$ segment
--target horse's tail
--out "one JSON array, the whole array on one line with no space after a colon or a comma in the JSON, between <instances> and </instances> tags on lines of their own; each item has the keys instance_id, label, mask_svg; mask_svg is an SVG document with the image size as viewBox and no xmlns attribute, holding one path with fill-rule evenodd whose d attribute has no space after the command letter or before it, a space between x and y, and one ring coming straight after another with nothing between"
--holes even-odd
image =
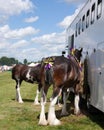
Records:
<instances>
[{"instance_id":1,"label":"horse's tail","mask_svg":"<svg viewBox=\"0 0 104 130\"><path fill-rule=\"evenodd\" d=\"M11 78L14 79L15 79L14 74L14 66L11 71Z\"/></svg>"},{"instance_id":2,"label":"horse's tail","mask_svg":"<svg viewBox=\"0 0 104 130\"><path fill-rule=\"evenodd\" d=\"M51 79L53 79L52 76L53 78L52 68L48 69L46 69L45 72L45 81L47 84L51 84L53 80Z\"/></svg>"},{"instance_id":3,"label":"horse's tail","mask_svg":"<svg viewBox=\"0 0 104 130\"><path fill-rule=\"evenodd\" d=\"M11 78L15 80L15 74L17 66L16 64L12 69L11 72Z\"/></svg>"}]
</instances>

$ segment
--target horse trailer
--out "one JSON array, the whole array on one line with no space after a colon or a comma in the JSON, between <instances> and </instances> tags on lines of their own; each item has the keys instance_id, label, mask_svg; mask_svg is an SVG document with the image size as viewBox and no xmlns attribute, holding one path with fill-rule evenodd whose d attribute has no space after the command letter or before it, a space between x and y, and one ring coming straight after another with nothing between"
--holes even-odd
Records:
<instances>
[{"instance_id":1,"label":"horse trailer","mask_svg":"<svg viewBox=\"0 0 104 130\"><path fill-rule=\"evenodd\" d=\"M83 55L85 58L83 59L87 59L87 80L90 92L89 103L92 106L104 112L104 35L103 37L104 31L104 0L88 0L83 7L79 12L70 25L68 26L66 35L67 37L68 51L69 49L68 53L70 53L70 49L73 48L77 48L82 47L83 49Z\"/></svg>"}]
</instances>

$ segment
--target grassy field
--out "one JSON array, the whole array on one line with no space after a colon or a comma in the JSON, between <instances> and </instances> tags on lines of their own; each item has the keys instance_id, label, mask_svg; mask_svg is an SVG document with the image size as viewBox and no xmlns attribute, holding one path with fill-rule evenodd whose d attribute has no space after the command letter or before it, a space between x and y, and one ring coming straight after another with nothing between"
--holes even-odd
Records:
<instances>
[{"instance_id":1,"label":"grassy field","mask_svg":"<svg viewBox=\"0 0 104 130\"><path fill-rule=\"evenodd\" d=\"M15 101L15 81L11 79L11 71L7 72L0 73L0 130L103 130L104 128L104 115L102 114L95 114L87 116L83 114L79 116L76 116L71 113L67 116L65 117L61 117L60 119L62 123L62 125L60 126L39 126L38 123L38 119L40 111L40 106L41 105L37 106L33 104L35 95L36 93L37 85L35 84L31 84L24 82L23 83L21 87L21 94L24 101L24 103L23 104L19 104L19 103ZM46 106L46 112L48 111L48 107L49 103L47 103ZM52 89L48 94L48 98L50 97ZM57 105L57 110L60 110L60 107L59 109Z\"/></svg>"}]
</instances>

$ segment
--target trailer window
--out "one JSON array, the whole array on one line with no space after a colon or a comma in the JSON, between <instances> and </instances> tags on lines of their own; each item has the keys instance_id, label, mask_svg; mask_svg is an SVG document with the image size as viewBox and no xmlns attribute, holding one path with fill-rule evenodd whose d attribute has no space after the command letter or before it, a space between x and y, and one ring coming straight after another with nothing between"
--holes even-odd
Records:
<instances>
[{"instance_id":1,"label":"trailer window","mask_svg":"<svg viewBox=\"0 0 104 130\"><path fill-rule=\"evenodd\" d=\"M77 38L78 32L78 23L76 23L76 28L75 35Z\"/></svg>"},{"instance_id":2,"label":"trailer window","mask_svg":"<svg viewBox=\"0 0 104 130\"><path fill-rule=\"evenodd\" d=\"M68 37L68 41L69 49L74 48L74 34Z\"/></svg>"},{"instance_id":3,"label":"trailer window","mask_svg":"<svg viewBox=\"0 0 104 130\"><path fill-rule=\"evenodd\" d=\"M101 16L102 10L102 0L98 0L97 5L97 18L98 20Z\"/></svg>"},{"instance_id":4,"label":"trailer window","mask_svg":"<svg viewBox=\"0 0 104 130\"><path fill-rule=\"evenodd\" d=\"M90 13L90 10L88 10L86 14L86 28L90 27L89 26Z\"/></svg>"},{"instance_id":5,"label":"trailer window","mask_svg":"<svg viewBox=\"0 0 104 130\"><path fill-rule=\"evenodd\" d=\"M84 31L85 27L85 14L82 18L82 33Z\"/></svg>"},{"instance_id":6,"label":"trailer window","mask_svg":"<svg viewBox=\"0 0 104 130\"><path fill-rule=\"evenodd\" d=\"M80 34L81 28L81 18L78 23L78 34Z\"/></svg>"},{"instance_id":7,"label":"trailer window","mask_svg":"<svg viewBox=\"0 0 104 130\"><path fill-rule=\"evenodd\" d=\"M92 6L91 11L91 24L93 24L95 19L95 2Z\"/></svg>"},{"instance_id":8,"label":"trailer window","mask_svg":"<svg viewBox=\"0 0 104 130\"><path fill-rule=\"evenodd\" d=\"M74 48L74 33L71 37L71 48Z\"/></svg>"}]
</instances>

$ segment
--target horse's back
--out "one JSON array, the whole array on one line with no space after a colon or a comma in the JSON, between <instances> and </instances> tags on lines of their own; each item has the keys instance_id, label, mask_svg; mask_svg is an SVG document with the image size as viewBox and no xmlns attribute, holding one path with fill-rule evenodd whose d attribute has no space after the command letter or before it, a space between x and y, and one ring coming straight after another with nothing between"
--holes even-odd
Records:
<instances>
[{"instance_id":1,"label":"horse's back","mask_svg":"<svg viewBox=\"0 0 104 130\"><path fill-rule=\"evenodd\" d=\"M69 62L67 58L63 56L56 56L54 60L54 64L58 64L67 63Z\"/></svg>"},{"instance_id":2,"label":"horse's back","mask_svg":"<svg viewBox=\"0 0 104 130\"><path fill-rule=\"evenodd\" d=\"M27 68L27 66L22 64L18 64L14 66L12 70L12 79L16 79L17 76L19 78L21 74L22 71Z\"/></svg>"}]
</instances>

